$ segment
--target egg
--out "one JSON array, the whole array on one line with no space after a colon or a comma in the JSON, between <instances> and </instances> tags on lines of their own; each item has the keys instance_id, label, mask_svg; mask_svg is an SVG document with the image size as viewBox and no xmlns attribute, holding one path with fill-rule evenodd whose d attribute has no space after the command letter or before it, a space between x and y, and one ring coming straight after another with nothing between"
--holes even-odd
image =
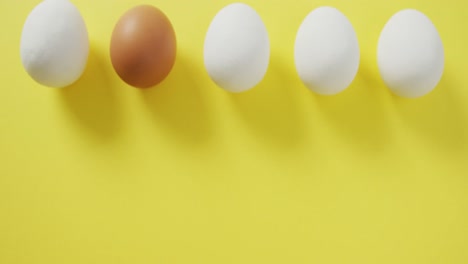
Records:
<instances>
[{"instance_id":1,"label":"egg","mask_svg":"<svg viewBox=\"0 0 468 264\"><path fill-rule=\"evenodd\" d=\"M220 87L228 91L237 93L246 91L254 87L263 79L268 67L270 55L270 47L268 35L266 28L261 18L253 8L243 3L233 3L222 8L215 16L211 22L207 31L204 44L204 63L207 71L211 79Z\"/></svg>"},{"instance_id":2,"label":"egg","mask_svg":"<svg viewBox=\"0 0 468 264\"><path fill-rule=\"evenodd\" d=\"M432 91L437 85L442 77L444 66L444 50L442 41L436 28L429 18L419 11L412 9L405 9L393 15L385 25L381 33L378 41L377 56L379 70L383 80L390 90L396 94L403 97L412 98L420 97L425 95Z\"/></svg>"},{"instance_id":3,"label":"egg","mask_svg":"<svg viewBox=\"0 0 468 264\"><path fill-rule=\"evenodd\" d=\"M120 78L129 85L139 88L148 88L156 85L162 82L170 73L175 63L176 55L176 37L174 29L168 17L159 9L150 5L139 5L127 11L117 22L112 33L110 47L110 56L113 67Z\"/></svg>"},{"instance_id":4,"label":"egg","mask_svg":"<svg viewBox=\"0 0 468 264\"><path fill-rule=\"evenodd\" d=\"M296 35L294 50L294 57L296 69L301 80L310 90L322 95L333 95L343 91L351 84L355 77L359 68L360 56L359 46L356 34L352 25L345 15L335 8L324 6L315 9L308 14L300 25Z\"/></svg>"},{"instance_id":5,"label":"egg","mask_svg":"<svg viewBox=\"0 0 468 264\"><path fill-rule=\"evenodd\" d=\"M48 0L40 3L30 12L24 24L21 35L20 46L21 63L30 77L37 82L45 86L54 87L59 88L69 86L80 78L86 67L89 51L89 44L87 28L83 19L78 9L71 3L67 0Z\"/></svg>"}]
</instances>

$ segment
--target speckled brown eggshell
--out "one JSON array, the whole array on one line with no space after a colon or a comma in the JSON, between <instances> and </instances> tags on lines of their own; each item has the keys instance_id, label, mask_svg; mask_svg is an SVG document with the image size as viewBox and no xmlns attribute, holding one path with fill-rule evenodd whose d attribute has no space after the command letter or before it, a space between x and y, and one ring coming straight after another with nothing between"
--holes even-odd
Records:
<instances>
[{"instance_id":1,"label":"speckled brown eggshell","mask_svg":"<svg viewBox=\"0 0 468 264\"><path fill-rule=\"evenodd\" d=\"M170 72L175 62L176 54L176 39L174 30L167 16L159 9L150 5L140 5L129 10L120 18L115 27L112 34L110 46L110 55L112 64L116 72L123 81L132 86L139 88L148 88L158 84L164 80Z\"/></svg>"}]
</instances>

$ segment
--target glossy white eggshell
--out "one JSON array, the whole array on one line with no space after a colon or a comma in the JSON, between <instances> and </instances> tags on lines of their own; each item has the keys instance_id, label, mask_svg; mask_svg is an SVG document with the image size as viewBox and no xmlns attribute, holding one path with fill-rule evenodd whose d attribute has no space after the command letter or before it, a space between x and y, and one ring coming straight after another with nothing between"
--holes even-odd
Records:
<instances>
[{"instance_id":1,"label":"glossy white eggshell","mask_svg":"<svg viewBox=\"0 0 468 264\"><path fill-rule=\"evenodd\" d=\"M220 87L231 92L242 92L250 89L257 85L264 77L268 67L270 55L270 45L267 30L261 18L255 10L246 4L240 3L234 3L223 8L216 14L211 23L206 34L204 45L204 63L207 71L211 79Z\"/></svg>"},{"instance_id":2,"label":"glossy white eggshell","mask_svg":"<svg viewBox=\"0 0 468 264\"><path fill-rule=\"evenodd\" d=\"M89 50L89 45L88 34L85 23L78 9L71 3L67 0L47 0L40 3L31 11L24 24L21 37L20 48L21 61L28 74L37 82L46 86L59 88L67 86L75 82L83 73L87 62Z\"/></svg>"},{"instance_id":3,"label":"glossy white eggshell","mask_svg":"<svg viewBox=\"0 0 468 264\"><path fill-rule=\"evenodd\" d=\"M395 14L388 20L381 33L378 43L378 49L377 56L380 73L385 83L391 91L400 96L410 98L420 97L432 91L437 85L442 77L444 66L444 51L442 41L436 28L430 19L425 15L419 11L412 9L406 9Z\"/></svg>"},{"instance_id":4,"label":"glossy white eggshell","mask_svg":"<svg viewBox=\"0 0 468 264\"><path fill-rule=\"evenodd\" d=\"M360 56L359 46L356 34L352 25L345 15L335 8L326 6L315 9L307 15L300 26L296 35L294 55L296 69L301 80L307 87L318 94L327 95L334 95L344 90L351 84L355 77L359 68Z\"/></svg>"}]
</instances>

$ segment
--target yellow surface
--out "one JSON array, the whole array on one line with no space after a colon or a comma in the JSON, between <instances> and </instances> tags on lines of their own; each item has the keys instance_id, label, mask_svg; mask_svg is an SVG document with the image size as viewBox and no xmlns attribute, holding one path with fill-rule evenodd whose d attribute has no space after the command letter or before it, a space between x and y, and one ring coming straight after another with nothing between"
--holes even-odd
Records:
<instances>
[{"instance_id":1,"label":"yellow surface","mask_svg":"<svg viewBox=\"0 0 468 264\"><path fill-rule=\"evenodd\" d=\"M0 70L0 263L5 264L112 264L168 263L207 264L241 263L400 264L467 264L468 259L468 38L466 34L468 2L459 0L352 0L307 1L251 0L245 1L260 13L269 31L272 51L271 65L263 83L245 94L228 94L211 83L203 67L203 41L208 25L217 11L230 2L226 0L185 0L115 1L75 0L88 26L92 52L86 72L80 81L66 90L50 89L34 83L23 70L19 56L20 33L25 19L38 0L0 1L2 28ZM375 55L378 36L387 19L395 12L408 7L420 9L430 17L440 32L446 50L446 67L442 82L430 95L414 100L397 98L390 93L379 78ZM358 34L362 60L358 76L350 88L337 96L325 97L313 94L301 84L294 69L293 48L296 31L306 13L321 5L331 5L340 9L352 22ZM150 3L160 7L171 19L178 35L178 57L174 70L162 85L145 92L124 85L113 71L108 54L109 40L115 22L124 11L138 3Z\"/></svg>"}]
</instances>

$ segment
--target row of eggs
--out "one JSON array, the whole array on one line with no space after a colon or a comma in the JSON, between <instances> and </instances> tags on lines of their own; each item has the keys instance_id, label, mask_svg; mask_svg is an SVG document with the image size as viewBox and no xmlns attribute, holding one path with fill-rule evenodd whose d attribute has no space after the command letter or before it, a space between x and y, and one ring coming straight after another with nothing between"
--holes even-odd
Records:
<instances>
[{"instance_id":1,"label":"row of eggs","mask_svg":"<svg viewBox=\"0 0 468 264\"><path fill-rule=\"evenodd\" d=\"M85 23L78 9L67 0L45 0L36 6L27 18L22 31L20 50L23 65L29 75L40 84L52 87L65 87L79 79L86 66L89 50L89 40ZM206 34L204 46L204 64L209 76L220 87L231 92L243 92L256 86L263 78L268 68L270 57L270 46L267 30L258 13L248 5L241 3L233 3L221 9L213 19ZM442 76L444 65L444 52L442 42L436 28L427 16L415 9L405 9L392 16L382 30L378 43L377 59L381 76L388 87L398 95L411 98L425 95L436 87ZM360 61L359 43L353 27L344 14L332 7L319 7L308 14L298 29L294 49L295 66L301 80L310 89L320 94L327 95L337 94L347 88L356 76ZM111 62L116 72L123 81L132 86L140 88L152 87L165 79L173 67L176 57L176 36L170 21L162 11L150 5L141 5L128 10L118 21L113 31L110 46Z\"/></svg>"}]
</instances>

